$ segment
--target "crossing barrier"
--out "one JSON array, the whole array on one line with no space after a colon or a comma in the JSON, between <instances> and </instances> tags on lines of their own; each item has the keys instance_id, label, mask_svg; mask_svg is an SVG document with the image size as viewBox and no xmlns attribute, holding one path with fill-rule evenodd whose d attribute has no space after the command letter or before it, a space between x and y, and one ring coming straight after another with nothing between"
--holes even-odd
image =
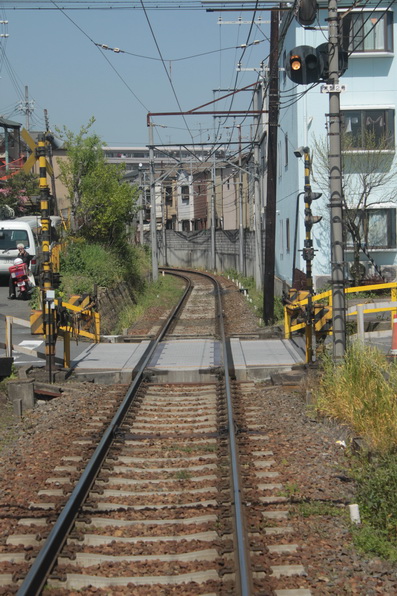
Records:
<instances>
[{"instance_id":1,"label":"crossing barrier","mask_svg":"<svg viewBox=\"0 0 397 596\"><path fill-rule=\"evenodd\" d=\"M284 326L286 339L291 339L292 334L306 329L309 324L313 325L314 330L317 340L323 341L327 335L332 335L332 290L311 295L312 321L308 317L309 292L301 292L291 289L284 308ZM382 302L373 302L354 305L347 309L347 316L357 316L359 336L363 338L364 328L364 315L370 313L391 312L391 326L394 332L394 318L397 318L397 282L387 283L345 288L345 295L383 290L390 290L390 300ZM396 356L397 354L397 336L396 338Z\"/></svg>"}]
</instances>

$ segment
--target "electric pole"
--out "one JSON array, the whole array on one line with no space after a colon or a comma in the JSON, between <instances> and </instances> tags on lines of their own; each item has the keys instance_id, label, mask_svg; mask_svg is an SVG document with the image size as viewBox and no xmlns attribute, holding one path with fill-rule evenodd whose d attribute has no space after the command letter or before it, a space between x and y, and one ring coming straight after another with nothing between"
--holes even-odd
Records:
<instances>
[{"instance_id":1,"label":"electric pole","mask_svg":"<svg viewBox=\"0 0 397 596\"><path fill-rule=\"evenodd\" d=\"M261 291L263 282L262 275L262 231L261 208L261 193L260 182L259 159L259 154L260 122L261 115L259 114L254 117L254 135L253 139L254 147L254 192L255 226L255 275L256 289ZM261 86L259 83L254 90L254 111L258 112L261 98Z\"/></svg>"},{"instance_id":2,"label":"electric pole","mask_svg":"<svg viewBox=\"0 0 397 596\"><path fill-rule=\"evenodd\" d=\"M150 173L150 196L151 210L150 221L151 243L152 269L152 281L156 282L158 279L158 266L157 243L157 231L156 208L155 183L154 160L153 126L152 122L148 121L149 133L149 151Z\"/></svg>"},{"instance_id":3,"label":"electric pole","mask_svg":"<svg viewBox=\"0 0 397 596\"><path fill-rule=\"evenodd\" d=\"M271 15L270 50L269 67L269 107L268 130L267 188L265 227L265 255L263 303L263 314L265 324L271 324L274 320L274 285L275 263L275 239L276 217L277 179L277 153L279 98L278 47L279 14L278 10L272 10Z\"/></svg>"},{"instance_id":4,"label":"electric pole","mask_svg":"<svg viewBox=\"0 0 397 596\"><path fill-rule=\"evenodd\" d=\"M328 127L329 145L329 167L331 222L331 262L333 317L333 355L335 361L343 359L346 347L346 316L344 286L344 253L342 199L342 175L341 152L340 117L339 61L339 38L337 4L337 0L329 0L328 9L329 40L328 47L329 71L329 123Z\"/></svg>"},{"instance_id":5,"label":"electric pole","mask_svg":"<svg viewBox=\"0 0 397 596\"><path fill-rule=\"evenodd\" d=\"M211 267L213 271L216 271L216 204L215 206L216 200L216 156L214 151L214 161L212 171L212 181L211 204Z\"/></svg>"},{"instance_id":6,"label":"electric pole","mask_svg":"<svg viewBox=\"0 0 397 596\"><path fill-rule=\"evenodd\" d=\"M56 191L55 176L53 168L53 151L51 141L53 140L53 136L50 130L49 122L48 113L47 109L44 109L44 114L46 130L46 139L48 142L48 152L49 162L52 170L50 175L51 183L51 188L54 204L53 202L53 207L54 215L58 215L58 207L57 202Z\"/></svg>"},{"instance_id":7,"label":"electric pole","mask_svg":"<svg viewBox=\"0 0 397 596\"><path fill-rule=\"evenodd\" d=\"M242 161L242 143L241 128L241 124L237 126L239 133L239 271L243 276L245 273L244 250L244 236L243 213L243 194Z\"/></svg>"},{"instance_id":8,"label":"electric pole","mask_svg":"<svg viewBox=\"0 0 397 596\"><path fill-rule=\"evenodd\" d=\"M24 102L20 101L18 108L18 110L24 114L25 114L25 127L28 132L30 128L30 115L33 113L34 109L34 101L29 101L29 95L28 86L25 86L25 98Z\"/></svg>"}]
</instances>

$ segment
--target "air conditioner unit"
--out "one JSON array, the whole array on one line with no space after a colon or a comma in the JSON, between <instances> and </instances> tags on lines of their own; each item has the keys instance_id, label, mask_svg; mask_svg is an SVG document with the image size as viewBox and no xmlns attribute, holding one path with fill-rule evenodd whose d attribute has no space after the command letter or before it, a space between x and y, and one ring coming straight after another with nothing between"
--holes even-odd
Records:
<instances>
[{"instance_id":1,"label":"air conditioner unit","mask_svg":"<svg viewBox=\"0 0 397 596\"><path fill-rule=\"evenodd\" d=\"M394 282L397 281L397 266L390 265L388 266L384 266L379 269L381 269L381 273L384 278L386 283Z\"/></svg>"}]
</instances>

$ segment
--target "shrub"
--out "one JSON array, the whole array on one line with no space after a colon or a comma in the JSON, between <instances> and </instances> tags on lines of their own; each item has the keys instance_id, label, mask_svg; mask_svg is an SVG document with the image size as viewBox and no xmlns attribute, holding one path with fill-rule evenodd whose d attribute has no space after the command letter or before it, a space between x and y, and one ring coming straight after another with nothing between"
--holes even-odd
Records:
<instances>
[{"instance_id":1,"label":"shrub","mask_svg":"<svg viewBox=\"0 0 397 596\"><path fill-rule=\"evenodd\" d=\"M389 363L384 355L375 348L363 345L359 342L353 342L347 350L342 364L334 364L330 357L325 356L323 362L323 373L317 394L315 407L320 413L346 424L360 436L364 437L372 449L385 453L397 448L397 366L393 363Z\"/></svg>"}]
</instances>

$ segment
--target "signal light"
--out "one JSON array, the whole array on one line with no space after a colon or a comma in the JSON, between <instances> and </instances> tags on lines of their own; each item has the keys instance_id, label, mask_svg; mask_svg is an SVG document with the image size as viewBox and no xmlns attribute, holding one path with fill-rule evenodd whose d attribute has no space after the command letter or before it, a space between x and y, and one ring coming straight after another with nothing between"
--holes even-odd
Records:
<instances>
[{"instance_id":1,"label":"signal light","mask_svg":"<svg viewBox=\"0 0 397 596\"><path fill-rule=\"evenodd\" d=\"M293 56L292 55L290 61L291 67L291 68L293 71L297 71L302 68L302 63L300 57L297 55Z\"/></svg>"},{"instance_id":2,"label":"signal light","mask_svg":"<svg viewBox=\"0 0 397 596\"><path fill-rule=\"evenodd\" d=\"M308 26L312 25L315 21L317 17L318 8L318 4L316 0L300 0L296 16L297 21L303 26Z\"/></svg>"},{"instance_id":3,"label":"signal light","mask_svg":"<svg viewBox=\"0 0 397 596\"><path fill-rule=\"evenodd\" d=\"M328 43L323 43L317 47L317 52L321 54L323 58L324 67L323 70L323 79L326 80L329 78L329 66L328 47ZM341 76L344 74L348 67L348 52L340 46L338 56L338 75Z\"/></svg>"},{"instance_id":4,"label":"signal light","mask_svg":"<svg viewBox=\"0 0 397 596\"><path fill-rule=\"evenodd\" d=\"M310 46L298 46L290 51L286 58L285 65L285 69L288 77L296 84L308 84L317 82L323 78L324 64L324 58L323 53Z\"/></svg>"}]
</instances>

